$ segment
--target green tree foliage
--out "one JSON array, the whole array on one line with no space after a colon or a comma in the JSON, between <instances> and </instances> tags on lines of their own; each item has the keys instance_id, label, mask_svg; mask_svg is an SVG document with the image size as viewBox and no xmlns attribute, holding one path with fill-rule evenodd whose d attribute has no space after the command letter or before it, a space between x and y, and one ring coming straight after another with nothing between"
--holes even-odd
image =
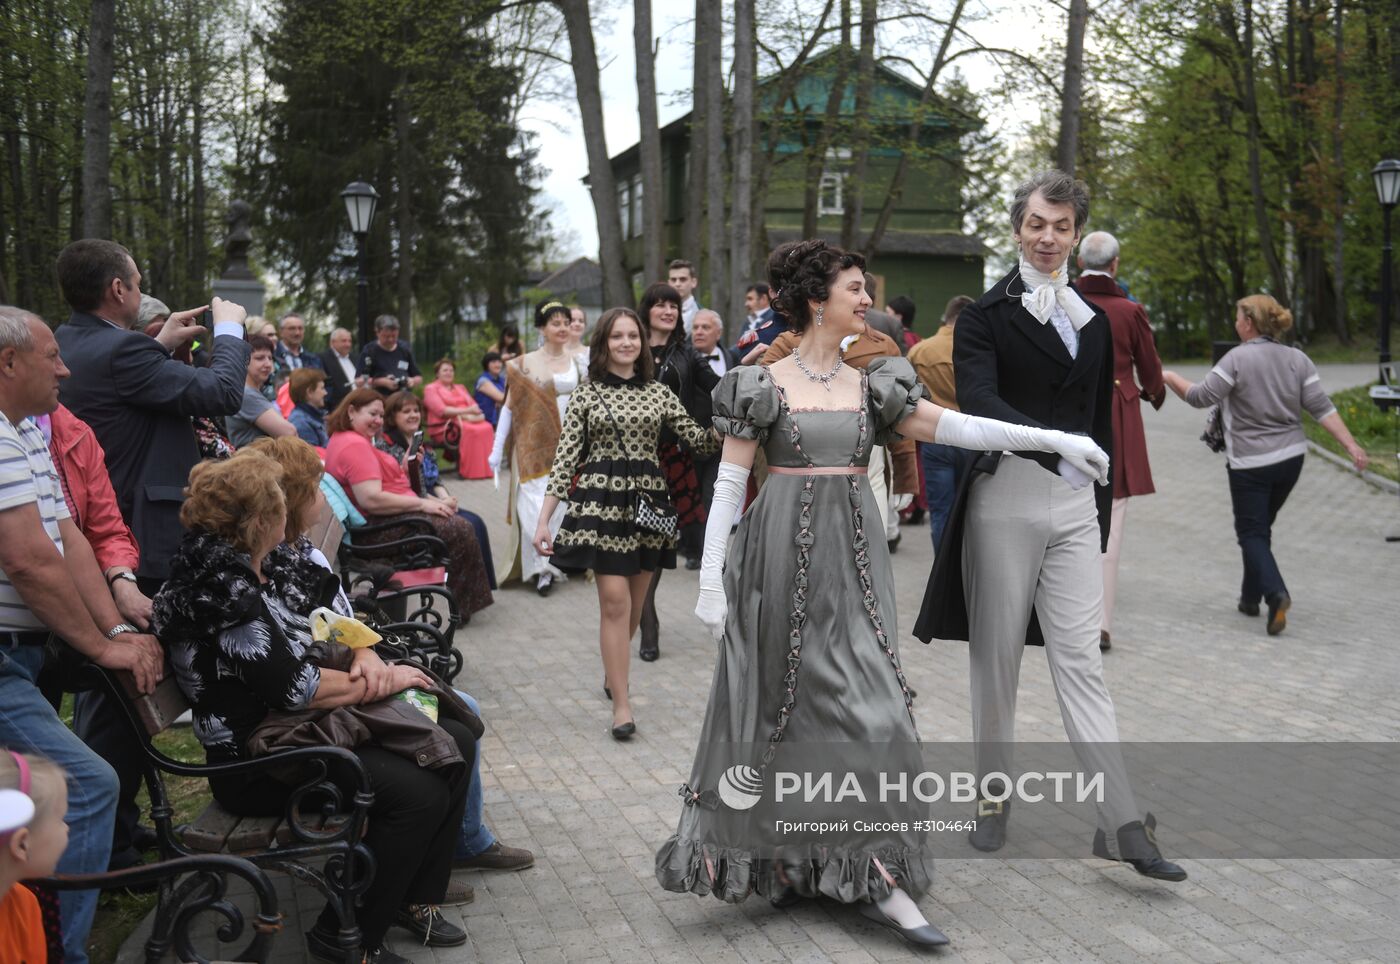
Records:
<instances>
[{"instance_id":1,"label":"green tree foliage","mask_svg":"<svg viewBox=\"0 0 1400 964\"><path fill-rule=\"evenodd\" d=\"M218 225L210 226L207 211L222 199L218 152L206 146L226 133L239 72L231 68L239 43L230 26L229 5L212 0L122 0L117 5L112 132L113 237L129 247L144 272L146 289L174 306L196 304L206 298ZM12 0L0 4L0 261L0 298L28 307L55 323L67 315L51 268L58 250L81 233L83 88L86 65L89 4L78 0Z\"/></svg>"},{"instance_id":2,"label":"green tree foliage","mask_svg":"<svg viewBox=\"0 0 1400 964\"><path fill-rule=\"evenodd\" d=\"M1115 231L1124 245L1122 277L1166 334L1165 347L1173 353L1203 352L1212 338L1230 338L1236 298L1266 290L1294 309L1300 339L1331 332L1344 341L1374 331L1380 221L1369 172L1378 159L1398 153L1393 122L1400 79L1400 7L1366 0L1343 6L1342 114L1336 115L1338 65L1331 41L1336 5L1302 0L1197 0L1187 6L1173 0L1153 0L1090 23L1104 44L1091 66L1097 109L1086 103L1086 124L1098 124L1101 135L1087 134L1080 151L1081 172L1094 190L1093 225ZM1251 134L1244 27L1245 3L1251 3L1258 173L1252 177L1248 160ZM1345 299L1337 298L1332 247L1338 233L1342 239ZM1283 275L1283 291L1269 265L1264 228ZM1342 164L1333 158L1333 137L1341 137ZM1254 207L1255 191L1261 196L1262 219Z\"/></svg>"},{"instance_id":3,"label":"green tree foliage","mask_svg":"<svg viewBox=\"0 0 1400 964\"><path fill-rule=\"evenodd\" d=\"M330 310L346 322L355 318L353 246L338 191L352 180L363 179L376 186L381 198L369 241L372 313L395 312L407 328L414 318L459 320L474 293L483 294L492 318L503 315L508 291L533 253L536 228L533 152L515 129L512 105L519 77L497 63L485 25L494 4L443 5L429 0L348 0L311 4L288 1L277 5L264 44L267 74L279 95L265 103L267 146L251 187L267 220L261 232L269 263L301 305Z\"/></svg>"}]
</instances>

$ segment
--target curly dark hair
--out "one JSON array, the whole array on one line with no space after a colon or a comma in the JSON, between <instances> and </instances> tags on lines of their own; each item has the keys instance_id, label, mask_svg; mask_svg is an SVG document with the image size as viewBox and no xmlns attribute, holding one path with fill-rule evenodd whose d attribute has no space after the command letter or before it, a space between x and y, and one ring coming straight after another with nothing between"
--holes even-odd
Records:
<instances>
[{"instance_id":1,"label":"curly dark hair","mask_svg":"<svg viewBox=\"0 0 1400 964\"><path fill-rule=\"evenodd\" d=\"M826 301L830 294L830 287L840 272L852 268L865 270L865 258L860 254L843 250L820 239L810 239L782 244L769 255L767 269L773 307L786 318L790 328L800 335L812 320L808 301Z\"/></svg>"}]
</instances>

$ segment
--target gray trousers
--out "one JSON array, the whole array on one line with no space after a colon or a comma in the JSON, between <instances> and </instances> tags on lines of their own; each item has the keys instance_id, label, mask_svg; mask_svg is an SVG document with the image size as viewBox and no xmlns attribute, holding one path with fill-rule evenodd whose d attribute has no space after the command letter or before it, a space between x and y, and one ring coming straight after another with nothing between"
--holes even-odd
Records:
<instances>
[{"instance_id":1,"label":"gray trousers","mask_svg":"<svg viewBox=\"0 0 1400 964\"><path fill-rule=\"evenodd\" d=\"M1123 767L1114 707L1104 680L1099 635L1102 622L1103 578L1098 521L1092 486L1073 491L1064 480L1028 459L1004 454L994 475L979 475L972 484L965 525L963 565L970 630L971 702L979 774L1000 772L1016 778L1011 768L1018 681L1027 626L1034 606L1045 640L1047 658L1065 728L1080 764L1087 773L1104 772L1105 795L1098 807L1099 824L1108 833L1140 817Z\"/></svg>"}]
</instances>

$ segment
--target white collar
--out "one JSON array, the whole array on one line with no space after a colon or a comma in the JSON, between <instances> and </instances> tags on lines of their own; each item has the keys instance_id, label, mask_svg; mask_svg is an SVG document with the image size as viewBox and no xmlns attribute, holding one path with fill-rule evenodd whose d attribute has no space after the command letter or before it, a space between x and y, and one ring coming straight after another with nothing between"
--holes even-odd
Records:
<instances>
[{"instance_id":1,"label":"white collar","mask_svg":"<svg viewBox=\"0 0 1400 964\"><path fill-rule=\"evenodd\" d=\"M1112 280L1116 280L1113 275L1106 271L1095 269L1089 269L1087 268L1080 272L1080 277L1095 276L1101 276L1110 278Z\"/></svg>"},{"instance_id":2,"label":"white collar","mask_svg":"<svg viewBox=\"0 0 1400 964\"><path fill-rule=\"evenodd\" d=\"M1042 324L1049 322L1057 307L1065 313L1076 331L1082 329L1094 316L1092 308L1068 285L1067 260L1059 268L1047 275L1037 270L1022 258L1020 262L1020 272L1023 288L1020 298L1023 307Z\"/></svg>"}]
</instances>

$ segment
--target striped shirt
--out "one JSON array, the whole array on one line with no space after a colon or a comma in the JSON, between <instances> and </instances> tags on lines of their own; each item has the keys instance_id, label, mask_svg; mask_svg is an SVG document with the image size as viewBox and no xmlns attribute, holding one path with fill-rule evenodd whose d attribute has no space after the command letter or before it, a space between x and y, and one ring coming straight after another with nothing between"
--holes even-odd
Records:
<instances>
[{"instance_id":1,"label":"striped shirt","mask_svg":"<svg viewBox=\"0 0 1400 964\"><path fill-rule=\"evenodd\" d=\"M32 503L36 505L45 531L61 555L63 550L59 521L70 517L61 485L42 432L32 419L25 419L17 427L0 415L0 511L15 509ZM24 602L6 574L0 569L0 631L26 631L46 628Z\"/></svg>"}]
</instances>

